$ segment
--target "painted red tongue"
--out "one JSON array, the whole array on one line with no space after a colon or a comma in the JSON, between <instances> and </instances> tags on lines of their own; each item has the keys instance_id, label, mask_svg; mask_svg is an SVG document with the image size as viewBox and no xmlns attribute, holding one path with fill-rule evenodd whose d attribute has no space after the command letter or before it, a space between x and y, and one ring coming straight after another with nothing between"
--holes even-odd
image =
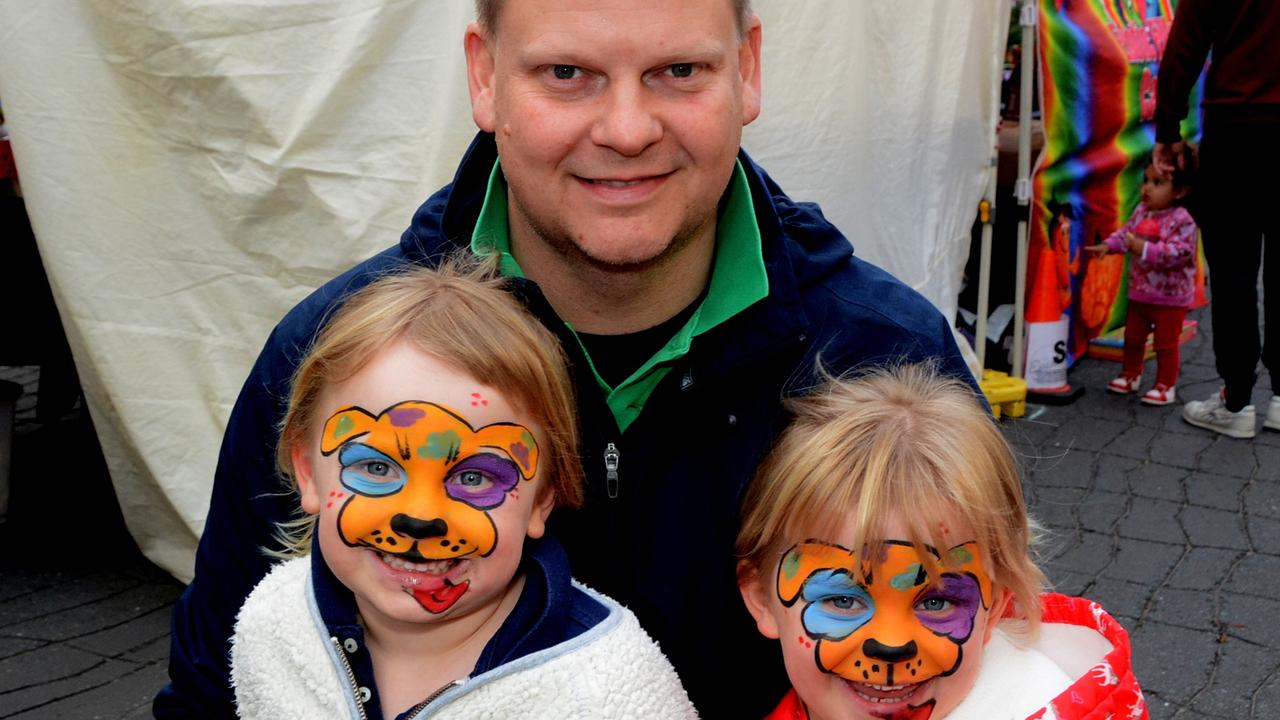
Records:
<instances>
[{"instance_id":1,"label":"painted red tongue","mask_svg":"<svg viewBox=\"0 0 1280 720\"><path fill-rule=\"evenodd\" d=\"M418 587L410 589L411 594L420 605L429 612L436 614L442 613L454 604L467 590L469 586L469 581L465 581L457 585L444 584L441 588L429 589Z\"/></svg>"}]
</instances>

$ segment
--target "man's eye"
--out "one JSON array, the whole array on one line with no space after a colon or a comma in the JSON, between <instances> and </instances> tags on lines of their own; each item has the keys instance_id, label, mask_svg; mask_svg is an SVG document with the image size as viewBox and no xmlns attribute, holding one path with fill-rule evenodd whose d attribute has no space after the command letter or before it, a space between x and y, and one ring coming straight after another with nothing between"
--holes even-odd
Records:
<instances>
[{"instance_id":1,"label":"man's eye","mask_svg":"<svg viewBox=\"0 0 1280 720\"><path fill-rule=\"evenodd\" d=\"M695 65L691 63L678 63L668 66L667 70L673 77L680 78L689 78L695 73Z\"/></svg>"},{"instance_id":2,"label":"man's eye","mask_svg":"<svg viewBox=\"0 0 1280 720\"><path fill-rule=\"evenodd\" d=\"M559 80L570 80L575 78L580 72L580 68L570 65L552 65L551 70L554 77Z\"/></svg>"}]
</instances>

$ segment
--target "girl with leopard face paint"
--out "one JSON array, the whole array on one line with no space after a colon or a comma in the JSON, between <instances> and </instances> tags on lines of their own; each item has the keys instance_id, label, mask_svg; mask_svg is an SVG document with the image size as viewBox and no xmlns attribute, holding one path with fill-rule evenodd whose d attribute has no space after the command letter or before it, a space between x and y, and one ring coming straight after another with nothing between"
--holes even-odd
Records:
<instances>
[{"instance_id":1,"label":"girl with leopard face paint","mask_svg":"<svg viewBox=\"0 0 1280 720\"><path fill-rule=\"evenodd\" d=\"M926 720L1004 717L1082 717L1098 707L1116 708L1115 717L1145 717L1145 706L1128 664L1127 636L1099 607L1080 599L1041 594L1044 578L1030 557L1031 529L1014 460L997 427L967 384L940 377L927 365L879 370L853 380L832 379L791 406L796 415L760 468L746 496L738 541L740 590L761 635L779 642L792 689L770 717L779 720ZM1075 679L1067 669L1087 667L1096 660L1095 671Z\"/></svg>"}]
</instances>

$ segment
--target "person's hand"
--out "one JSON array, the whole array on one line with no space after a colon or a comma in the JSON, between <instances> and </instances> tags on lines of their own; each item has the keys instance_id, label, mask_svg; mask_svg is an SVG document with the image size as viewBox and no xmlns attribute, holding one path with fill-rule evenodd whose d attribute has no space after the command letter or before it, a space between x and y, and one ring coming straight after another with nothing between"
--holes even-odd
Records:
<instances>
[{"instance_id":1,"label":"person's hand","mask_svg":"<svg viewBox=\"0 0 1280 720\"><path fill-rule=\"evenodd\" d=\"M1108 254L1109 250L1108 246L1102 243L1094 245L1089 245L1084 247L1085 252L1091 256L1096 257L1102 257Z\"/></svg>"},{"instance_id":2,"label":"person's hand","mask_svg":"<svg viewBox=\"0 0 1280 720\"><path fill-rule=\"evenodd\" d=\"M1154 145L1153 156L1153 163L1158 173L1167 178L1176 170L1185 170L1184 142L1180 141L1171 144L1158 142Z\"/></svg>"},{"instance_id":3,"label":"person's hand","mask_svg":"<svg viewBox=\"0 0 1280 720\"><path fill-rule=\"evenodd\" d=\"M1140 256L1143 252L1145 244L1145 241L1130 233L1126 233L1125 238L1125 246L1127 251L1132 254Z\"/></svg>"}]
</instances>

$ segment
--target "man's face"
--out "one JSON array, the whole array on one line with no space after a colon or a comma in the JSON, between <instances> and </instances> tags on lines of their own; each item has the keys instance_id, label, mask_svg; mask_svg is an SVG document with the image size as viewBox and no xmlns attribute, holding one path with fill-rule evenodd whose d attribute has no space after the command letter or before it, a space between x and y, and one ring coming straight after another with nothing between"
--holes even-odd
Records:
<instances>
[{"instance_id":1,"label":"man's face","mask_svg":"<svg viewBox=\"0 0 1280 720\"><path fill-rule=\"evenodd\" d=\"M754 20L745 37L739 35L730 0L508 0L503 6L495 36L484 39L475 25L468 31L466 42L474 117L479 128L494 133L509 192L510 222L517 254L521 242L544 242L575 261L612 269L650 266L693 241L713 239L717 204L731 176L743 126L758 116L760 84L760 27Z\"/></svg>"}]
</instances>

